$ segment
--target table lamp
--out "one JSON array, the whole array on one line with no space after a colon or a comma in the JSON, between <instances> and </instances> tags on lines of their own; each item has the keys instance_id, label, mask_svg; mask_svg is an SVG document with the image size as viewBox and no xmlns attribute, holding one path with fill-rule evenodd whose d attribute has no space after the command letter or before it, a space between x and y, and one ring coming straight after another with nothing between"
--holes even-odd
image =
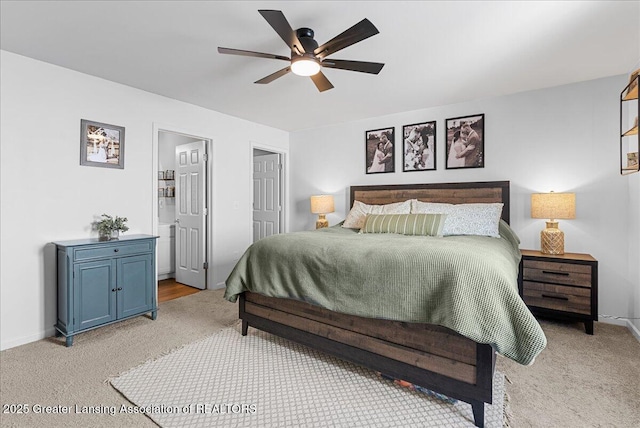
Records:
<instances>
[{"instance_id":1,"label":"table lamp","mask_svg":"<svg viewBox=\"0 0 640 428\"><path fill-rule=\"evenodd\" d=\"M531 195L531 217L539 219L551 219L546 224L546 229L542 230L540 234L541 240L541 252L545 254L552 254L559 255L564 254L564 233L558 227L558 222L556 219L575 219L575 193L536 193Z\"/></svg>"},{"instance_id":2,"label":"table lamp","mask_svg":"<svg viewBox=\"0 0 640 428\"><path fill-rule=\"evenodd\" d=\"M315 195L317 196L311 196L310 206L311 204L311 212L318 215L318 219L316 222L316 229L328 227L329 223L325 216L325 214L334 212L334 199L332 195Z\"/></svg>"}]
</instances>

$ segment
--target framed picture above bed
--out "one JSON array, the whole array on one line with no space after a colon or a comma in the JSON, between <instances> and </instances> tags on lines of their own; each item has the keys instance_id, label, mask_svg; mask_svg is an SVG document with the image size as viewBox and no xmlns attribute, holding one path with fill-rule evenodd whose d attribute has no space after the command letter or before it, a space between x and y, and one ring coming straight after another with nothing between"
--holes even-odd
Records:
<instances>
[{"instance_id":1,"label":"framed picture above bed","mask_svg":"<svg viewBox=\"0 0 640 428\"><path fill-rule=\"evenodd\" d=\"M125 129L124 127L102 123L81 119L80 163L80 165L124 169L124 145Z\"/></svg>"},{"instance_id":2,"label":"framed picture above bed","mask_svg":"<svg viewBox=\"0 0 640 428\"><path fill-rule=\"evenodd\" d=\"M365 131L365 161L367 174L378 173L384 173L395 172L395 136L394 127Z\"/></svg>"},{"instance_id":3,"label":"framed picture above bed","mask_svg":"<svg viewBox=\"0 0 640 428\"><path fill-rule=\"evenodd\" d=\"M430 122L426 122L403 126L403 172L414 171L436 170L436 120Z\"/></svg>"},{"instance_id":4,"label":"framed picture above bed","mask_svg":"<svg viewBox=\"0 0 640 428\"><path fill-rule=\"evenodd\" d=\"M471 168L483 168L485 159L484 152L484 114L478 114L476 115L459 117L446 119L446 169Z\"/></svg>"}]
</instances>

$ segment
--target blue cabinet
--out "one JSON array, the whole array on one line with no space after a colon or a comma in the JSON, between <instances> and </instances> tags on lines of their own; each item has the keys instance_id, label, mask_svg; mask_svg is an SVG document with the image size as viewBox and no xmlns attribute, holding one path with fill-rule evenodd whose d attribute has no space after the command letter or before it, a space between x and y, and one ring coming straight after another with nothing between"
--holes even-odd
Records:
<instances>
[{"instance_id":1,"label":"blue cabinet","mask_svg":"<svg viewBox=\"0 0 640 428\"><path fill-rule=\"evenodd\" d=\"M57 287L58 297L57 334L65 336L67 347L72 345L74 335L88 330L147 313L155 320L157 313L155 268L156 237L148 235L132 235L113 241L101 241L93 239L53 242L57 247L57 264L58 270Z\"/></svg>"}]
</instances>

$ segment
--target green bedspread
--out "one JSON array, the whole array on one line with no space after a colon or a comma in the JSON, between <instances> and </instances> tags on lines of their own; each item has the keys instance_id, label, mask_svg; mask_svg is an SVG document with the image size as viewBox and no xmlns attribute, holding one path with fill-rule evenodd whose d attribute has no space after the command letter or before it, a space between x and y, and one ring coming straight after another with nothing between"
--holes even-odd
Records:
<instances>
[{"instance_id":1,"label":"green bedspread","mask_svg":"<svg viewBox=\"0 0 640 428\"><path fill-rule=\"evenodd\" d=\"M447 327L477 342L492 345L497 352L527 366L546 345L546 336L518 294L517 280L520 257L517 237L505 222L500 224L501 238L466 236L432 237L389 234L360 234L356 231L338 226L320 230L299 232L270 236L254 243L241 258L226 281L225 298L233 303L243 291L252 291L268 296L298 299L338 312L365 317L436 324Z\"/></svg>"}]
</instances>

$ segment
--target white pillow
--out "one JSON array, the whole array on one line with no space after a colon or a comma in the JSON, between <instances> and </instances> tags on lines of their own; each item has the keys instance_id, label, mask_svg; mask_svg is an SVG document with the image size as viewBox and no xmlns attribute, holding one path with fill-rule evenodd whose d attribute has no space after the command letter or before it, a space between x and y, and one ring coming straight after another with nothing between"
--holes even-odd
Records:
<instances>
[{"instance_id":1,"label":"white pillow","mask_svg":"<svg viewBox=\"0 0 640 428\"><path fill-rule=\"evenodd\" d=\"M347 228L361 229L364 225L367 214L409 214L411 210L411 201L407 199L407 201L382 205L371 205L365 204L359 201L355 201L344 222L342 227Z\"/></svg>"},{"instance_id":2,"label":"white pillow","mask_svg":"<svg viewBox=\"0 0 640 428\"><path fill-rule=\"evenodd\" d=\"M423 202L416 200L412 200L411 213L443 213L447 215L442 233L444 236L457 235L474 235L496 237L500 237L499 230L499 226L503 205L502 203L451 204Z\"/></svg>"},{"instance_id":3,"label":"white pillow","mask_svg":"<svg viewBox=\"0 0 640 428\"><path fill-rule=\"evenodd\" d=\"M427 214L438 213L442 213L449 214L452 210L453 204L443 203L422 202L416 199L411 199L411 213L415 214L422 213Z\"/></svg>"}]
</instances>

